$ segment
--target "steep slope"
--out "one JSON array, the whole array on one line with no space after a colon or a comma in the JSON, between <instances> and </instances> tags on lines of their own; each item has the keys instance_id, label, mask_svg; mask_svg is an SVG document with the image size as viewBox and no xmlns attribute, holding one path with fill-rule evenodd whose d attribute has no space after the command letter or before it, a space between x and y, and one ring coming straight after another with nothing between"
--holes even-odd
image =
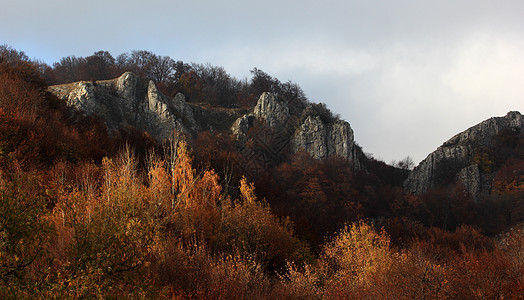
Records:
<instances>
[{"instance_id":1,"label":"steep slope","mask_svg":"<svg viewBox=\"0 0 524 300\"><path fill-rule=\"evenodd\" d=\"M502 117L495 117L484 121L454 136L430 154L411 172L404 184L405 190L415 194L423 193L432 188L454 182L458 179L473 198L490 193L492 180L495 172L496 163L493 158L500 149L494 149L495 146L499 147L502 145L495 145L497 140L501 140L504 135L522 136L524 132L524 116L515 110Z\"/></svg>"}]
</instances>

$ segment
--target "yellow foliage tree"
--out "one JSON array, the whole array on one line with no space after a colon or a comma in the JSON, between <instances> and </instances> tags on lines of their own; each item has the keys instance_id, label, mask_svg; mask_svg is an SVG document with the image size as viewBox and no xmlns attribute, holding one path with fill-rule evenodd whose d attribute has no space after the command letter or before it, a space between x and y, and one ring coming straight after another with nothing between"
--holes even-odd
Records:
<instances>
[{"instance_id":1,"label":"yellow foliage tree","mask_svg":"<svg viewBox=\"0 0 524 300\"><path fill-rule=\"evenodd\" d=\"M172 166L171 173L173 187L173 191L176 196L177 201L186 207L190 206L190 194L193 189L195 181L195 171L192 166L192 160L187 149L187 146L185 142L180 142L177 147L176 154L176 160L174 165Z\"/></svg>"},{"instance_id":2,"label":"yellow foliage tree","mask_svg":"<svg viewBox=\"0 0 524 300\"><path fill-rule=\"evenodd\" d=\"M328 243L324 248L324 254L322 258L323 263L329 268L329 272L335 272L331 280L328 284L337 295L343 295L352 289L351 284L358 286L370 284L373 278L389 268L393 262L392 254L389 248L391 243L384 230L378 233L369 225L362 221L357 224L353 224L344 228L331 243Z\"/></svg>"},{"instance_id":3,"label":"yellow foliage tree","mask_svg":"<svg viewBox=\"0 0 524 300\"><path fill-rule=\"evenodd\" d=\"M145 188L138 178L135 158L130 150L126 148L115 161L105 158L102 163L103 179L100 191L96 197L91 196L89 191L81 191L77 188L62 191L61 196L53 211L53 219L58 232L55 242L61 249L49 249L55 258L53 269L46 280L55 282L56 295L49 294L45 297L63 296L77 298L101 297L122 291L128 282L136 283L136 291L140 291L142 286L147 286L147 280L137 280L147 269L148 258L153 248L159 241L159 224L152 215L153 209Z\"/></svg>"}]
</instances>

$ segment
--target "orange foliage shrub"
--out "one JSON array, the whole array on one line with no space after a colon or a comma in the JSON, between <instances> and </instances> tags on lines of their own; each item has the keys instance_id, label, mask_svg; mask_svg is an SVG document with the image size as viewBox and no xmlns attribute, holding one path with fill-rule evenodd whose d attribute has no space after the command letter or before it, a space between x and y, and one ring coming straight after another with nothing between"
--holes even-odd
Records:
<instances>
[{"instance_id":1,"label":"orange foliage shrub","mask_svg":"<svg viewBox=\"0 0 524 300\"><path fill-rule=\"evenodd\" d=\"M288 219L281 220L271 212L269 205L264 201L257 199L254 192L254 186L250 184L243 178L240 185L241 199L227 204L222 207L223 216L221 225L222 229L219 234L217 242L220 249L240 254L247 257L251 256L261 263L265 270L272 271L282 269L285 265L287 261L302 261L310 256L309 252L306 246L297 239L293 234L292 225Z\"/></svg>"},{"instance_id":2,"label":"orange foliage shrub","mask_svg":"<svg viewBox=\"0 0 524 300\"><path fill-rule=\"evenodd\" d=\"M393 259L392 254L389 248L390 241L385 232L378 233L369 225L363 222L344 228L335 238L332 242L328 243L324 248L324 253L321 259L321 264L324 264L325 272L331 277L326 283L326 289L325 293L328 298L352 298L356 292L363 289L366 290L372 287L375 280L384 276L390 268L393 263Z\"/></svg>"},{"instance_id":3,"label":"orange foliage shrub","mask_svg":"<svg viewBox=\"0 0 524 300\"><path fill-rule=\"evenodd\" d=\"M524 237L521 232L518 238L520 242L516 244L509 244L502 248L497 248L493 251L473 251L465 253L454 260L451 266L447 271L451 287L451 297L459 299L519 299L524 293L524 270L522 241Z\"/></svg>"},{"instance_id":4,"label":"orange foliage shrub","mask_svg":"<svg viewBox=\"0 0 524 300\"><path fill-rule=\"evenodd\" d=\"M16 168L11 174L0 173L0 298L17 297L29 297L33 286L25 282L37 282L40 278L35 270L36 264L44 255L46 246L51 238L53 230L46 213L45 195L42 186L41 177L33 173L23 173L20 168Z\"/></svg>"}]
</instances>

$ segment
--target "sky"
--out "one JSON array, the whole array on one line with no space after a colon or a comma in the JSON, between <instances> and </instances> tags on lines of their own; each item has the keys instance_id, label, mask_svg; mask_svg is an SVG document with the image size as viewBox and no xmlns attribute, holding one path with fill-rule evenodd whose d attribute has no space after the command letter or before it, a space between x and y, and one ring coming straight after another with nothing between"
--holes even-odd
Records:
<instances>
[{"instance_id":1,"label":"sky","mask_svg":"<svg viewBox=\"0 0 524 300\"><path fill-rule=\"evenodd\" d=\"M80 1L72 0L0 0L0 43L25 52L28 56L51 64L68 55L87 56L99 50L107 50L115 56L134 50L146 50L186 62L205 63L223 67L237 79L250 78L250 70L256 67L284 82L290 80L300 85L311 102L325 102L329 108L350 123L355 133L355 139L365 152L388 163L410 156L417 163L454 135L490 117L501 116L512 110L524 111L524 0L487 1L483 0L322 0L268 0L260 1L238 0L170 0L103 0Z\"/></svg>"}]
</instances>

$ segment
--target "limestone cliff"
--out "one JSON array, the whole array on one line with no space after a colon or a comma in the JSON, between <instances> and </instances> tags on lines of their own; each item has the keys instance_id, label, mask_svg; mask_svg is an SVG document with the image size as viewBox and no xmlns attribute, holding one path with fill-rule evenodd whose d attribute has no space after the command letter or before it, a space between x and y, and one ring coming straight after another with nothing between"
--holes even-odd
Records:
<instances>
[{"instance_id":1,"label":"limestone cliff","mask_svg":"<svg viewBox=\"0 0 524 300\"><path fill-rule=\"evenodd\" d=\"M265 119L270 128L279 131L285 127L287 127L290 116L289 108L287 104L283 101L278 100L273 94L269 93L263 93L260 97L253 111L253 116Z\"/></svg>"},{"instance_id":2,"label":"limestone cliff","mask_svg":"<svg viewBox=\"0 0 524 300\"><path fill-rule=\"evenodd\" d=\"M264 161L277 160L283 155L290 152L294 153L303 150L311 154L313 158L322 159L335 154L352 161L356 169L360 169L361 165L351 126L346 122L334 117L324 105L282 99L272 93L263 93L250 113L247 109L233 108L212 108L195 104L186 103L184 95L178 94L174 97L168 97L160 93L152 81L144 81L132 73L126 72L117 79L92 82L85 81L48 87L50 91L65 101L71 106L88 115L96 115L103 119L110 131L130 126L146 131L158 139L164 139L170 136L175 129L193 135L203 130L222 131L230 129L242 145L248 141L248 130L253 128L256 120L263 120L267 126L259 132L254 133L260 147L264 147Z\"/></svg>"},{"instance_id":3,"label":"limestone cliff","mask_svg":"<svg viewBox=\"0 0 524 300\"><path fill-rule=\"evenodd\" d=\"M48 89L71 106L88 115L96 115L104 119L109 130L113 130L130 126L149 132L153 136L160 139L168 138L174 129L188 133L195 133L200 129L194 117L192 107L186 103L184 95L178 94L172 98L166 96L159 92L152 81L145 82L132 73L126 72L117 79L93 82L84 81L70 84L52 86Z\"/></svg>"},{"instance_id":4,"label":"limestone cliff","mask_svg":"<svg viewBox=\"0 0 524 300\"><path fill-rule=\"evenodd\" d=\"M248 130L253 127L256 118L263 119L271 130L279 134L286 134L287 129L293 127L289 124L290 118L289 107L285 102L279 99L275 95L266 92L261 95L251 113L245 114L237 119L232 125L231 130L240 142L246 142ZM289 139L289 136L285 137Z\"/></svg>"},{"instance_id":5,"label":"limestone cliff","mask_svg":"<svg viewBox=\"0 0 524 300\"><path fill-rule=\"evenodd\" d=\"M304 121L295 131L291 141L293 153L303 149L314 157L320 159L326 158L332 154L336 154L354 161L354 163L358 163L356 146L354 142L354 138L353 131L348 123L341 120L337 120L331 123L326 123L318 116L313 116L309 115Z\"/></svg>"},{"instance_id":6,"label":"limestone cliff","mask_svg":"<svg viewBox=\"0 0 524 300\"><path fill-rule=\"evenodd\" d=\"M417 194L425 192L431 188L458 180L460 180L470 195L476 198L480 195L489 193L491 188L490 180L494 173L485 166L478 166L483 161L478 157L482 158L480 149L490 149L493 145L495 137L504 130L512 130L518 132L523 132L524 128L524 116L518 112L514 111L503 117L495 117L484 121L456 135L447 141L424 159L410 174L404 183L404 187L406 191Z\"/></svg>"},{"instance_id":7,"label":"limestone cliff","mask_svg":"<svg viewBox=\"0 0 524 300\"><path fill-rule=\"evenodd\" d=\"M236 120L232 127L232 131L241 142L246 142L248 130L253 127L255 119L262 119L271 130L286 140L278 144L284 143L289 144L289 149L294 153L303 150L307 152L317 159L322 159L335 154L352 161L356 169L360 169L361 165L357 153L357 147L354 141L353 131L349 123L330 116L326 117L326 112L319 111L314 104L309 104L298 114L291 114L289 104L270 93L263 93L259 99L252 113L244 115Z\"/></svg>"}]
</instances>

